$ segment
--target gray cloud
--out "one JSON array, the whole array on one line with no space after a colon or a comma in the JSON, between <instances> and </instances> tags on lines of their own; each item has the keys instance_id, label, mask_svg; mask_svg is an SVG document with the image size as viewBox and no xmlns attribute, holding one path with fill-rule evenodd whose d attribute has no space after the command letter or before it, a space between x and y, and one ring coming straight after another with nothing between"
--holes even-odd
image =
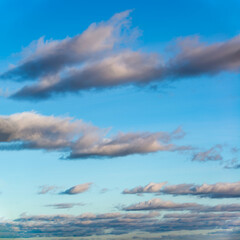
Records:
<instances>
[{"instance_id":1,"label":"gray cloud","mask_svg":"<svg viewBox=\"0 0 240 240\"><path fill-rule=\"evenodd\" d=\"M111 50L120 39L121 38L120 34L125 25L125 29L129 24L129 18L128 18L130 11L126 11L114 15L108 22L102 22L98 24L94 23L90 25L88 29L81 34L77 35L72 38L68 37L62 40L54 40L44 41L44 38L41 38L37 41L32 43L24 52L29 52L17 66L2 74L0 78L12 78L18 80L32 80L41 77L49 76L58 72L68 66L75 64L79 64L89 59L97 57L98 54Z\"/></svg>"},{"instance_id":2,"label":"gray cloud","mask_svg":"<svg viewBox=\"0 0 240 240\"><path fill-rule=\"evenodd\" d=\"M223 158L221 154L222 149L222 145L218 144L206 151L198 152L194 154L192 160L195 161L205 162L208 161L219 161L223 159Z\"/></svg>"},{"instance_id":3,"label":"gray cloud","mask_svg":"<svg viewBox=\"0 0 240 240\"><path fill-rule=\"evenodd\" d=\"M0 149L5 151L8 146L12 150L12 144L18 144L17 150L24 149L39 149L60 151L66 154L65 158L72 158L109 157L125 156L133 154L143 154L160 151L182 151L192 149L188 146L177 146L171 143L173 141L182 138L185 134L181 128L179 128L170 133L164 132L158 132L152 133L148 132L118 133L117 135L109 137L109 129L101 129L88 123L86 123L81 120L74 120L71 118L65 118L49 116L45 116L32 112L22 112L24 113L15 114L8 116L0 116L0 145Z\"/></svg>"},{"instance_id":4,"label":"gray cloud","mask_svg":"<svg viewBox=\"0 0 240 240\"><path fill-rule=\"evenodd\" d=\"M230 169L240 169L240 164L234 164L236 165L232 165L228 166L230 165L225 166L225 168Z\"/></svg>"},{"instance_id":5,"label":"gray cloud","mask_svg":"<svg viewBox=\"0 0 240 240\"><path fill-rule=\"evenodd\" d=\"M83 206L86 204L80 203L56 203L58 204L54 204L44 205L47 207L51 207L57 209L67 209L72 208L76 206Z\"/></svg>"},{"instance_id":6,"label":"gray cloud","mask_svg":"<svg viewBox=\"0 0 240 240\"><path fill-rule=\"evenodd\" d=\"M225 204L212 206L208 206L195 203L177 203L170 201L163 201L162 199L156 198L151 200L137 203L124 208L123 209L127 211L137 211L148 210L146 211L153 210L158 210L179 211L185 211L210 212L239 212L240 210L240 204Z\"/></svg>"},{"instance_id":7,"label":"gray cloud","mask_svg":"<svg viewBox=\"0 0 240 240\"><path fill-rule=\"evenodd\" d=\"M228 183L204 184L200 185L192 184L183 184L171 185L167 185L166 181L161 183L150 183L144 187L140 186L134 188L129 190L130 189L125 189L122 194L142 194L146 193L167 194L171 194L175 196L182 195L187 195L203 197L212 198L240 198L240 182Z\"/></svg>"},{"instance_id":8,"label":"gray cloud","mask_svg":"<svg viewBox=\"0 0 240 240\"><path fill-rule=\"evenodd\" d=\"M216 232L224 234L234 229L236 234L239 230L239 222L240 218L239 213L201 213L167 214L160 216L158 212L136 213L125 213L114 212L110 213L99 214L85 213L77 216L71 215L44 215L28 216L26 215L12 221L1 222L1 226L5 228L5 233L8 232L10 237L22 238L33 237L88 237L95 237L97 236L103 239L111 239L111 236L118 236L123 234L132 234L128 236L126 235L126 239L132 239L133 236L140 237L144 239L153 239L151 234L156 237L158 234L168 232L179 232L180 239L184 239L179 231L185 230L184 234L190 234L195 240L194 235L199 234L199 230L207 230ZM198 231L195 234L194 229Z\"/></svg>"},{"instance_id":9,"label":"gray cloud","mask_svg":"<svg viewBox=\"0 0 240 240\"><path fill-rule=\"evenodd\" d=\"M56 94L70 92L78 92L83 90L102 89L130 84L141 86L154 82L174 80L175 81L181 78L186 77L217 74L225 71L232 72L238 72L240 68L240 35L226 41L209 44L200 41L198 37L179 38L172 47L173 53L169 59L165 59L157 53L144 53L138 50L134 51L129 48L122 46L126 39L135 34L136 32L129 29L129 10L115 15L108 22L97 24L93 24L84 32L72 38L67 38L61 41L54 41L44 42L42 39L38 42L30 55L22 60L17 66L1 75L2 78L13 79L18 78L25 79L37 79L37 83L32 85L27 85L22 88L12 95L12 97L22 99L42 99L51 97ZM123 33L129 34L127 38Z\"/></svg>"},{"instance_id":10,"label":"gray cloud","mask_svg":"<svg viewBox=\"0 0 240 240\"><path fill-rule=\"evenodd\" d=\"M39 194L45 194L51 192L55 192L56 191L58 187L53 185L44 185L39 187L40 189L38 193Z\"/></svg>"},{"instance_id":11,"label":"gray cloud","mask_svg":"<svg viewBox=\"0 0 240 240\"><path fill-rule=\"evenodd\" d=\"M169 61L168 67L170 75L172 75L176 77L197 76L205 74L216 74L225 71L234 72L239 71L240 67L240 35L224 42L218 42L211 44L205 44L200 42L198 37L189 37L184 39L180 38L177 42L176 48L178 49L178 54L174 58Z\"/></svg>"},{"instance_id":12,"label":"gray cloud","mask_svg":"<svg viewBox=\"0 0 240 240\"><path fill-rule=\"evenodd\" d=\"M167 184L167 182L155 183L152 182L150 183L145 186L139 186L129 190L130 189L126 189L121 193L126 194L136 194L140 195L144 193L159 193L165 184Z\"/></svg>"},{"instance_id":13,"label":"gray cloud","mask_svg":"<svg viewBox=\"0 0 240 240\"><path fill-rule=\"evenodd\" d=\"M63 192L60 193L62 194L73 195L85 192L91 187L92 183L83 183L85 184L80 184L72 187Z\"/></svg>"},{"instance_id":14,"label":"gray cloud","mask_svg":"<svg viewBox=\"0 0 240 240\"><path fill-rule=\"evenodd\" d=\"M202 197L215 198L239 198L240 196L240 182L236 182L234 183L226 183L206 184L201 185L187 184L182 184L169 186L165 186L163 190L162 189L162 193L168 194L179 195L193 195Z\"/></svg>"},{"instance_id":15,"label":"gray cloud","mask_svg":"<svg viewBox=\"0 0 240 240\"><path fill-rule=\"evenodd\" d=\"M101 89L129 84L146 84L153 79L160 76L162 70L159 66L159 61L156 55L150 54L146 54L139 52L133 52L128 50L105 58L85 65L84 67L70 69L66 72L64 78L57 75L49 77L43 79L35 85L25 87L13 95L14 98L31 98L40 99L47 98L56 93L73 92L77 92L81 90L97 89Z\"/></svg>"},{"instance_id":16,"label":"gray cloud","mask_svg":"<svg viewBox=\"0 0 240 240\"><path fill-rule=\"evenodd\" d=\"M240 168L240 164L238 158L239 157L233 157L231 160L227 161L227 162L224 168L229 169L239 169ZM236 153L235 151L234 153Z\"/></svg>"}]
</instances>

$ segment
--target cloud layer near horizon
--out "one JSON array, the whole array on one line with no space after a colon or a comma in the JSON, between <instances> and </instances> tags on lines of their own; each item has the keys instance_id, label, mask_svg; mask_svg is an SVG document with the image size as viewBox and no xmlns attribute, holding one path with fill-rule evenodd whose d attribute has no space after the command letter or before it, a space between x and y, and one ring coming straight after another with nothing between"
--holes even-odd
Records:
<instances>
[{"instance_id":1,"label":"cloud layer near horizon","mask_svg":"<svg viewBox=\"0 0 240 240\"><path fill-rule=\"evenodd\" d=\"M212 198L240 198L240 182L228 183L204 184L200 185L194 184L183 184L171 185L167 185L166 186L167 182L162 182L164 183L150 183L144 187L140 186L134 188L129 190L130 189L125 189L122 194L136 194L140 195L146 193L154 193L158 195L161 194L170 194L175 196L182 195L187 195L203 197Z\"/></svg>"},{"instance_id":2,"label":"cloud layer near horizon","mask_svg":"<svg viewBox=\"0 0 240 240\"><path fill-rule=\"evenodd\" d=\"M32 112L24 112L22 113L15 114L8 116L0 116L0 150L42 149L50 151L60 151L66 154L63 158L72 159L98 157L114 157L125 156L133 154L143 154L161 151L184 151L192 148L188 146L178 146L170 142L182 138L185 134L181 128L179 128L170 133L166 132L137 132L123 133L121 132L113 136L108 136L110 129L101 129L89 123L86 123L81 120L74 120L71 118L65 118L50 116L45 116Z\"/></svg>"},{"instance_id":3,"label":"cloud layer near horizon","mask_svg":"<svg viewBox=\"0 0 240 240\"><path fill-rule=\"evenodd\" d=\"M83 90L102 89L130 84L139 85L144 85L165 80L176 80L185 77L217 74L225 71L232 72L240 71L240 35L226 41L209 44L201 42L198 37L179 38L172 46L173 56L165 60L157 53L144 53L140 51L131 50L128 46L122 47L130 39L138 34L136 30L130 28L130 20L129 15L131 11L126 11L114 15L111 19L105 22L91 24L86 31L73 37L55 41L46 41L42 38L38 41L32 44L27 48L31 53L24 57L21 62L11 69L0 75L1 78L20 81L27 80L37 81L32 85L27 85L22 88L12 95L12 97L22 99L42 99L51 97L56 94L70 92L78 92Z\"/></svg>"},{"instance_id":4,"label":"cloud layer near horizon","mask_svg":"<svg viewBox=\"0 0 240 240\"><path fill-rule=\"evenodd\" d=\"M239 231L239 226L240 212L234 212L230 213L222 212L217 213L207 212L200 213L194 212L165 214L161 216L158 212L154 211L144 213L124 213L116 212L100 214L86 213L77 216L71 215L40 215L30 216L26 215L12 221L2 221L1 225L4 230L0 237L6 236L14 238L43 237L86 237L101 236L106 240L106 236L110 237L109 234L119 236L127 234L141 233L141 236L146 233L157 234L168 232L170 233L176 231L191 230L192 236L195 236L194 230L218 230L224 233L230 233L229 231L234 229L235 232ZM181 233L177 236L181 237Z\"/></svg>"}]
</instances>

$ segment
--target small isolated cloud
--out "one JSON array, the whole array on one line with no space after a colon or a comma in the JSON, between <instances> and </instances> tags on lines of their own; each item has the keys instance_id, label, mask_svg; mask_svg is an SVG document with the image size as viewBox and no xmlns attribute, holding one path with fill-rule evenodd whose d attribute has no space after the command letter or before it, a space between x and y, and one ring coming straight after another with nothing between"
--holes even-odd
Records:
<instances>
[{"instance_id":1,"label":"small isolated cloud","mask_svg":"<svg viewBox=\"0 0 240 240\"><path fill-rule=\"evenodd\" d=\"M40 189L38 193L39 194L45 194L51 192L57 192L55 191L59 188L57 186L51 185L44 185L39 187Z\"/></svg>"},{"instance_id":2,"label":"small isolated cloud","mask_svg":"<svg viewBox=\"0 0 240 240\"><path fill-rule=\"evenodd\" d=\"M44 206L49 207L57 209L68 209L72 208L76 206L83 206L86 204L80 203L59 203L55 204L51 204L47 205Z\"/></svg>"},{"instance_id":3,"label":"small isolated cloud","mask_svg":"<svg viewBox=\"0 0 240 240\"><path fill-rule=\"evenodd\" d=\"M83 183L85 184L80 184L72 187L63 192L60 193L62 194L73 195L82 193L87 191L91 187L92 183Z\"/></svg>"},{"instance_id":4,"label":"small isolated cloud","mask_svg":"<svg viewBox=\"0 0 240 240\"><path fill-rule=\"evenodd\" d=\"M170 194L175 196L182 195L186 195L202 197L211 198L240 198L240 182L228 183L204 184L200 185L192 184L185 184L169 185L165 185L168 183L165 182L161 183L150 183L144 187L140 186L134 188L129 190L130 189L125 189L122 194L133 194L154 193L158 195L161 194Z\"/></svg>"},{"instance_id":5,"label":"small isolated cloud","mask_svg":"<svg viewBox=\"0 0 240 240\"><path fill-rule=\"evenodd\" d=\"M184 151L192 148L189 146L178 146L172 143L175 140L184 137L185 134L181 127L172 132L139 132L123 133L121 132L113 136L109 136L110 129L101 129L89 123L86 123L81 120L74 120L71 118L66 118L50 116L45 116L32 112L24 112L22 113L15 114L8 116L0 116L0 150L41 149L51 151L60 151L65 155L64 159L90 158L99 157L114 157L125 156L135 154L144 154L161 151Z\"/></svg>"},{"instance_id":6,"label":"small isolated cloud","mask_svg":"<svg viewBox=\"0 0 240 240\"><path fill-rule=\"evenodd\" d=\"M222 149L223 149L222 145L218 144L211 148L206 151L198 152L193 155L192 160L193 161L198 161L202 162L211 161L219 161L223 159L222 155L221 154Z\"/></svg>"},{"instance_id":7,"label":"small isolated cloud","mask_svg":"<svg viewBox=\"0 0 240 240\"><path fill-rule=\"evenodd\" d=\"M103 194L109 191L111 191L107 188L102 188L100 191L101 194Z\"/></svg>"}]
</instances>

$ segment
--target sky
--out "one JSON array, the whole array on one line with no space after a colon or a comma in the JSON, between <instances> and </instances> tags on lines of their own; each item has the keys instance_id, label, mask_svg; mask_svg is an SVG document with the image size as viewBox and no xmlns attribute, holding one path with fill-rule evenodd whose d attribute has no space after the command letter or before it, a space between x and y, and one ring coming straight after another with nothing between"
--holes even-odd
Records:
<instances>
[{"instance_id":1,"label":"sky","mask_svg":"<svg viewBox=\"0 0 240 240\"><path fill-rule=\"evenodd\" d=\"M1 0L0 5L0 154L0 239L65 239L70 240L79 239L200 240L238 240L240 232L240 157L240 124L240 85L239 81L240 57L239 1L187 0L114 1L40 0Z\"/></svg>"}]
</instances>

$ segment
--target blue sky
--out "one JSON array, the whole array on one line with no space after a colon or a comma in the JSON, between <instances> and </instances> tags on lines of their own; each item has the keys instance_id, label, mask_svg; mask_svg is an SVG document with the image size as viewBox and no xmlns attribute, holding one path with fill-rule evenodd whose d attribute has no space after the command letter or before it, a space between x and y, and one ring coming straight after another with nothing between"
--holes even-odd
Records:
<instances>
[{"instance_id":1,"label":"blue sky","mask_svg":"<svg viewBox=\"0 0 240 240\"><path fill-rule=\"evenodd\" d=\"M239 15L240 5L238 1L163 1L122 1L118 3L110 1L52 1L37 0L31 1L2 0L0 4L0 28L2 33L0 40L0 107L1 111L0 122L0 217L1 221L0 238L33 238L42 237L46 239L76 238L87 239L170 239L174 240L201 239L237 240L239 233L239 201L240 195L239 164L239 151L240 87L239 80L240 58ZM192 225L183 221L186 217L193 218ZM113 214L109 218L100 214ZM236 204L236 210L231 209L232 204ZM201 220L205 213L205 223ZM85 214L96 214L90 217Z\"/></svg>"}]
</instances>

